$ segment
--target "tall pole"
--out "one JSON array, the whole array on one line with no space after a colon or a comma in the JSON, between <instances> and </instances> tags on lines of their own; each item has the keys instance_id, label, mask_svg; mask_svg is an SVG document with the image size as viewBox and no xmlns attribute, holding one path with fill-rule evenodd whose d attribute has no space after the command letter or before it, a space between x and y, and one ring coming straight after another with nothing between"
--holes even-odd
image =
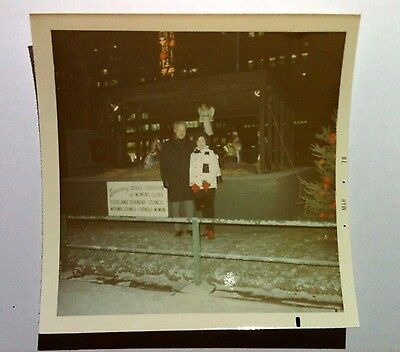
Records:
<instances>
[{"instance_id":1,"label":"tall pole","mask_svg":"<svg viewBox=\"0 0 400 352\"><path fill-rule=\"evenodd\" d=\"M267 107L267 139L268 143L267 154L267 161L268 159L269 169L271 170L273 166L273 146L274 140L273 131L272 100L272 96L268 96Z\"/></svg>"},{"instance_id":2,"label":"tall pole","mask_svg":"<svg viewBox=\"0 0 400 352\"><path fill-rule=\"evenodd\" d=\"M192 224L193 246L193 257L194 263L193 261L194 282L196 286L200 286L202 277L201 270L201 264L200 243L199 223L198 219L194 218L192 220Z\"/></svg>"},{"instance_id":3,"label":"tall pole","mask_svg":"<svg viewBox=\"0 0 400 352\"><path fill-rule=\"evenodd\" d=\"M240 32L237 32L236 45L236 72L239 72L240 66Z\"/></svg>"},{"instance_id":4,"label":"tall pole","mask_svg":"<svg viewBox=\"0 0 400 352\"><path fill-rule=\"evenodd\" d=\"M260 91L259 103L258 106L259 128L259 144L260 166L260 173L265 173L266 171L266 156L265 149L266 151L265 140L265 102L266 104L265 97L266 91L263 87Z\"/></svg>"}]
</instances>

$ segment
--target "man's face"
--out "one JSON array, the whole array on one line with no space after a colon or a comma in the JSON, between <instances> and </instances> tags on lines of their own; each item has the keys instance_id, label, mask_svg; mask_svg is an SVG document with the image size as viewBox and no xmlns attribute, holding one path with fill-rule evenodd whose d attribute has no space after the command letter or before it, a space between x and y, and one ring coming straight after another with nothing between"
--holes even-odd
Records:
<instances>
[{"instance_id":1,"label":"man's face","mask_svg":"<svg viewBox=\"0 0 400 352\"><path fill-rule=\"evenodd\" d=\"M176 138L181 139L185 138L186 132L186 125L182 124L177 124L179 125L175 125L174 130L174 132L176 136Z\"/></svg>"}]
</instances>

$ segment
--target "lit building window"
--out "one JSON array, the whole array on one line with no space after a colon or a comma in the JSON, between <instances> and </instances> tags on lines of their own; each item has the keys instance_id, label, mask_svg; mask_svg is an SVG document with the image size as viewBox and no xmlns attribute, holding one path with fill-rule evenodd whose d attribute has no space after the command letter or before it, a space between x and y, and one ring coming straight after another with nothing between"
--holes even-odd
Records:
<instances>
[{"instance_id":1,"label":"lit building window","mask_svg":"<svg viewBox=\"0 0 400 352\"><path fill-rule=\"evenodd\" d=\"M103 75L107 75L108 73L108 69L104 68L102 71Z\"/></svg>"},{"instance_id":2,"label":"lit building window","mask_svg":"<svg viewBox=\"0 0 400 352\"><path fill-rule=\"evenodd\" d=\"M250 59L248 61L248 67L250 70L253 69L254 65L254 60Z\"/></svg>"},{"instance_id":3,"label":"lit building window","mask_svg":"<svg viewBox=\"0 0 400 352\"><path fill-rule=\"evenodd\" d=\"M308 74L305 72L303 72L302 75L304 77Z\"/></svg>"},{"instance_id":4,"label":"lit building window","mask_svg":"<svg viewBox=\"0 0 400 352\"><path fill-rule=\"evenodd\" d=\"M192 120L194 121L186 121L186 124L187 128L195 128L199 127L199 122L196 120Z\"/></svg>"},{"instance_id":5,"label":"lit building window","mask_svg":"<svg viewBox=\"0 0 400 352\"><path fill-rule=\"evenodd\" d=\"M303 58L304 57L306 57L310 54L307 52L306 52L302 53Z\"/></svg>"}]
</instances>

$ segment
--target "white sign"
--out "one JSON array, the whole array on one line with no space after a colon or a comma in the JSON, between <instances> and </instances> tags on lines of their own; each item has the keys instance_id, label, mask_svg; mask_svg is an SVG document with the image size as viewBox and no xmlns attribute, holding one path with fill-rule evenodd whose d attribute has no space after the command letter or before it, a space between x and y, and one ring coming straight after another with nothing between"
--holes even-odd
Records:
<instances>
[{"instance_id":1,"label":"white sign","mask_svg":"<svg viewBox=\"0 0 400 352\"><path fill-rule=\"evenodd\" d=\"M167 189L164 188L161 181L134 181L132 182L107 182L108 214L110 216L125 216L158 217L168 217L168 206Z\"/></svg>"}]
</instances>

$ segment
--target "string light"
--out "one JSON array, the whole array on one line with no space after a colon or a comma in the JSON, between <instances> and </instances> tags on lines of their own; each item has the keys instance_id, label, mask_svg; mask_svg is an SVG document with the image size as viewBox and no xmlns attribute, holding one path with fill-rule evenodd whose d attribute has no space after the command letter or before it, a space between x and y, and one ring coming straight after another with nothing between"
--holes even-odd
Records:
<instances>
[{"instance_id":1,"label":"string light","mask_svg":"<svg viewBox=\"0 0 400 352\"><path fill-rule=\"evenodd\" d=\"M161 47L160 57L160 61L161 75L166 76L173 77L175 72L174 61L174 56L175 40L175 36L174 32L162 31L159 34L159 40Z\"/></svg>"}]
</instances>

